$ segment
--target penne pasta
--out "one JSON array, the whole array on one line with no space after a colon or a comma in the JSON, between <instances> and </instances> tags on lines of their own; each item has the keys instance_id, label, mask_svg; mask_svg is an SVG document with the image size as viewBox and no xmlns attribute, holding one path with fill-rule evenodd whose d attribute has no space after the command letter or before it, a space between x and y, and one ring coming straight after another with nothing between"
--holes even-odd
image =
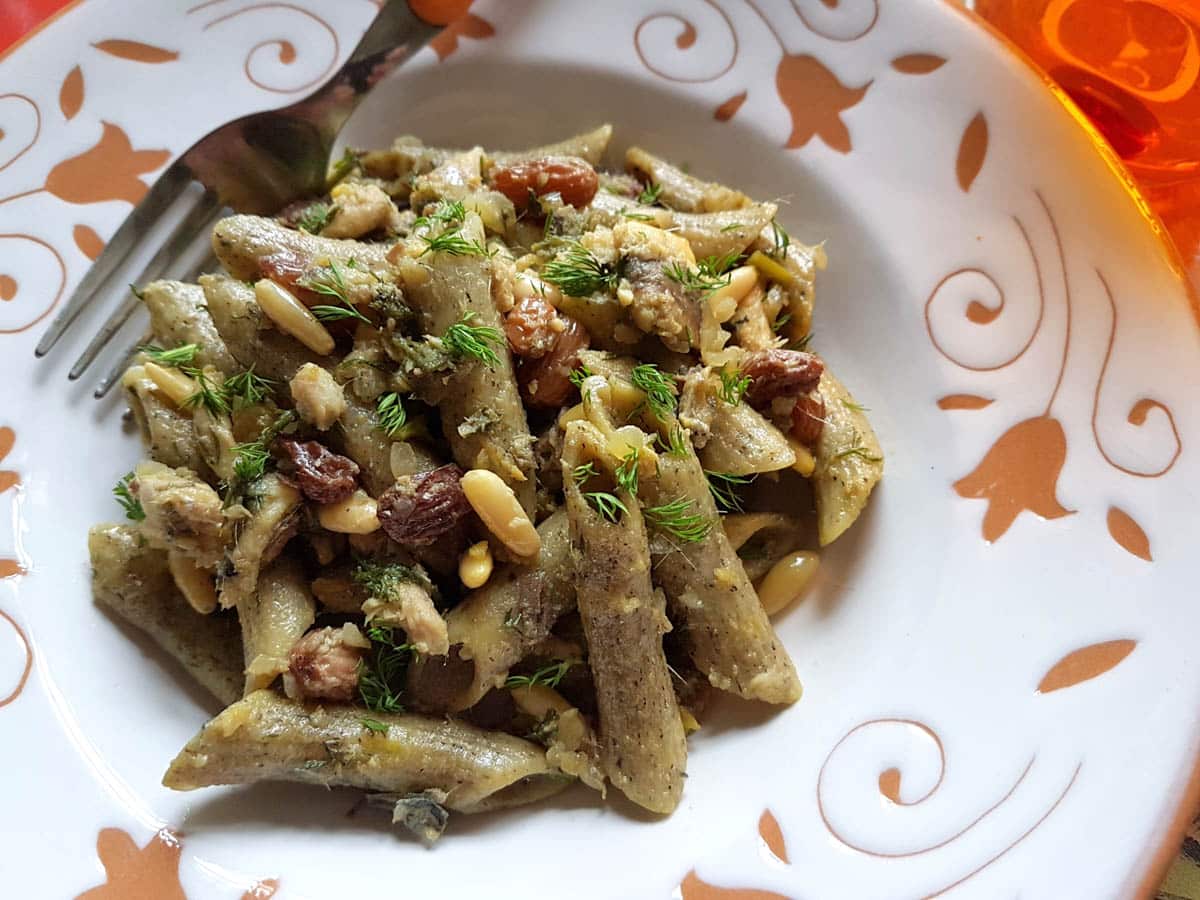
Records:
<instances>
[{"instance_id":1,"label":"penne pasta","mask_svg":"<svg viewBox=\"0 0 1200 900\"><path fill-rule=\"evenodd\" d=\"M224 343L206 307L204 292L199 286L176 281L160 280L146 285L140 292L140 297L150 314L152 332L155 342L166 350L182 345L196 345L196 352L190 364L200 368L212 367L226 375L234 374L240 367Z\"/></svg>"},{"instance_id":2,"label":"penne pasta","mask_svg":"<svg viewBox=\"0 0 1200 900\"><path fill-rule=\"evenodd\" d=\"M315 602L298 561L282 557L264 568L258 579L256 589L240 601L238 609L245 663L245 695L266 687L288 669L290 652L298 641L312 625L315 618Z\"/></svg>"}]
</instances>

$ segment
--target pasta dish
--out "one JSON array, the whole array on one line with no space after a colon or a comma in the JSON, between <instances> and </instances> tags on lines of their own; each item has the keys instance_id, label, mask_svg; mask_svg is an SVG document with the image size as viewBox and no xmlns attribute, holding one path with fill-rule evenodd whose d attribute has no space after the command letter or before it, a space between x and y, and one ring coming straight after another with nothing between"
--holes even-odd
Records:
<instances>
[{"instance_id":1,"label":"pasta dish","mask_svg":"<svg viewBox=\"0 0 1200 900\"><path fill-rule=\"evenodd\" d=\"M801 698L800 679L770 620L804 592L824 547L855 522L882 473L882 451L861 407L810 346L815 274L825 265L824 249L795 241L777 220L777 208L631 147L620 171L602 168L613 129L607 127L521 153L442 149L402 136L386 149L348 152L331 169L327 196L287 207L274 218L234 215L217 223L211 240L222 270L191 284L162 280L139 288L153 331L124 374L122 385L148 456L114 488L126 521L93 527L89 537L96 600L158 643L225 707L170 762L163 784L181 790L273 779L358 788L424 842L438 838L449 816L535 802L579 781L603 795L610 787L652 813L672 813L684 792L688 740L718 692L785 707Z\"/></svg>"}]
</instances>

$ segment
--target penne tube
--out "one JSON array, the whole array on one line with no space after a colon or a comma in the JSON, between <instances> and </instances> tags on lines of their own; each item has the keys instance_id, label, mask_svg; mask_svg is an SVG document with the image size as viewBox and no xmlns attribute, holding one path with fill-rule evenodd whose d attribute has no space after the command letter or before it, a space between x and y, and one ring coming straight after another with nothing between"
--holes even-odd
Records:
<instances>
[{"instance_id":1,"label":"penne tube","mask_svg":"<svg viewBox=\"0 0 1200 900\"><path fill-rule=\"evenodd\" d=\"M819 542L823 547L839 537L860 515L883 472L883 453L874 431L864 414L841 382L826 367L817 389L825 407L825 419L820 438L814 452L815 466L811 476L817 513Z\"/></svg>"},{"instance_id":2,"label":"penne tube","mask_svg":"<svg viewBox=\"0 0 1200 900\"><path fill-rule=\"evenodd\" d=\"M141 289L140 297L150 314L154 342L164 349L170 350L181 345L195 344L198 349L190 364L199 368L212 367L227 375L233 375L241 368L224 343L207 309L203 290L196 285L167 280L158 280Z\"/></svg>"},{"instance_id":3,"label":"penne tube","mask_svg":"<svg viewBox=\"0 0 1200 900\"><path fill-rule=\"evenodd\" d=\"M290 652L297 642L313 624L315 617L315 602L299 562L289 558L279 558L263 570L254 591L241 600L238 609L245 663L245 694L269 686L277 676L288 670Z\"/></svg>"}]
</instances>

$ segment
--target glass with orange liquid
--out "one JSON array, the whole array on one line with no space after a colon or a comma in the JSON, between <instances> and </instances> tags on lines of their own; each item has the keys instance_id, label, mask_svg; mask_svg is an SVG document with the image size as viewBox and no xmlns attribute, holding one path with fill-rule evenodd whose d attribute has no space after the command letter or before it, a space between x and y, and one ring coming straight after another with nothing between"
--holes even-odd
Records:
<instances>
[{"instance_id":1,"label":"glass with orange liquid","mask_svg":"<svg viewBox=\"0 0 1200 900\"><path fill-rule=\"evenodd\" d=\"M1187 267L1200 287L1200 0L975 0L975 9L1037 62L1091 120L1126 166L1169 231Z\"/></svg>"}]
</instances>

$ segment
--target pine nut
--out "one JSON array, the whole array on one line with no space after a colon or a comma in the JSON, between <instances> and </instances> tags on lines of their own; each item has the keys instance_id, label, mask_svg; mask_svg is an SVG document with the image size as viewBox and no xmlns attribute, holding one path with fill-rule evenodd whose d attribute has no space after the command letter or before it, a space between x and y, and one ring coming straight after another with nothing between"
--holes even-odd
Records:
<instances>
[{"instance_id":1,"label":"pine nut","mask_svg":"<svg viewBox=\"0 0 1200 900\"><path fill-rule=\"evenodd\" d=\"M295 338L319 355L327 355L334 349L335 341L323 324L291 292L269 279L261 279L255 285L255 293L258 304L266 316L282 331Z\"/></svg>"},{"instance_id":2,"label":"pine nut","mask_svg":"<svg viewBox=\"0 0 1200 900\"><path fill-rule=\"evenodd\" d=\"M554 690L544 685L537 684L523 686L512 689L511 693L516 706L522 712L538 720L544 719L549 712L560 714L572 708L569 702Z\"/></svg>"},{"instance_id":3,"label":"pine nut","mask_svg":"<svg viewBox=\"0 0 1200 900\"><path fill-rule=\"evenodd\" d=\"M488 580L493 570L493 558L487 541L480 541L469 548L460 559L458 570L461 582L469 589L475 589L484 585Z\"/></svg>"},{"instance_id":4,"label":"pine nut","mask_svg":"<svg viewBox=\"0 0 1200 900\"><path fill-rule=\"evenodd\" d=\"M731 270L728 283L712 292L707 298L714 317L718 323L725 323L732 318L740 302L757 283L758 271L754 266L747 265Z\"/></svg>"},{"instance_id":5,"label":"pine nut","mask_svg":"<svg viewBox=\"0 0 1200 900\"><path fill-rule=\"evenodd\" d=\"M791 467L805 478L811 477L815 470L816 462L814 455L807 447L789 436L788 442L795 454L796 460Z\"/></svg>"},{"instance_id":6,"label":"pine nut","mask_svg":"<svg viewBox=\"0 0 1200 900\"><path fill-rule=\"evenodd\" d=\"M186 404L187 400L197 392L198 386L194 380L182 372L176 369L164 367L156 363L147 361L143 366L144 374L151 379L159 390L177 407L183 408Z\"/></svg>"},{"instance_id":7,"label":"pine nut","mask_svg":"<svg viewBox=\"0 0 1200 900\"><path fill-rule=\"evenodd\" d=\"M209 571L199 567L193 559L177 551L169 551L167 558L169 570L177 587L189 604L196 612L206 615L215 611L218 601L213 574Z\"/></svg>"},{"instance_id":8,"label":"pine nut","mask_svg":"<svg viewBox=\"0 0 1200 900\"><path fill-rule=\"evenodd\" d=\"M487 527L511 552L522 557L534 557L540 552L540 538L533 524L518 501L512 489L495 473L485 469L473 469L465 474L461 480L461 486L468 501Z\"/></svg>"},{"instance_id":9,"label":"pine nut","mask_svg":"<svg viewBox=\"0 0 1200 900\"><path fill-rule=\"evenodd\" d=\"M795 551L780 559L763 578L756 589L764 611L769 615L773 615L781 611L799 599L811 582L819 566L819 555L811 551Z\"/></svg>"},{"instance_id":10,"label":"pine nut","mask_svg":"<svg viewBox=\"0 0 1200 900\"><path fill-rule=\"evenodd\" d=\"M377 502L361 489L357 489L346 501L318 506L317 517L320 525L328 531L354 535L364 535L373 533L381 527L377 514Z\"/></svg>"}]
</instances>

